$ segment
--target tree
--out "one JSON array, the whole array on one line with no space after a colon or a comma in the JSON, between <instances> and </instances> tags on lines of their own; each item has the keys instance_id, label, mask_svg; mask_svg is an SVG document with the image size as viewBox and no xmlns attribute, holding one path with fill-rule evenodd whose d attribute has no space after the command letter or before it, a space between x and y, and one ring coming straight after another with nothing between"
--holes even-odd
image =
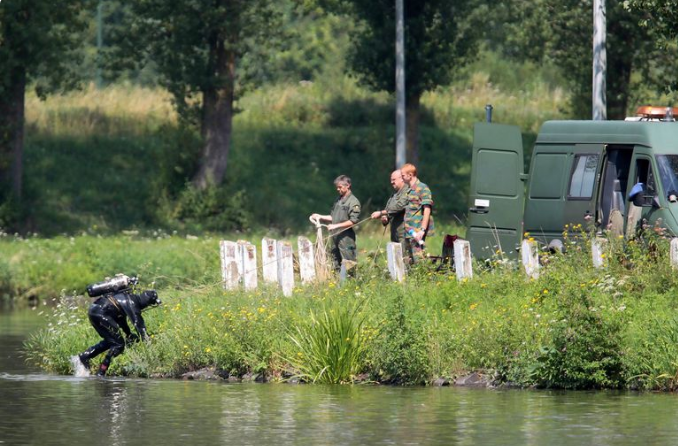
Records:
<instances>
[{"instance_id":1,"label":"tree","mask_svg":"<svg viewBox=\"0 0 678 446\"><path fill-rule=\"evenodd\" d=\"M81 44L79 32L85 29L86 21L82 11L90 3L86 0L76 0L65 2L56 2L49 0L13 0L0 3L0 89L0 201L13 200L20 203L22 195L23 175L24 116L25 91L28 85L34 82L39 96L43 97L50 92L58 89L75 87L78 77L73 71L77 49Z\"/></svg>"},{"instance_id":2,"label":"tree","mask_svg":"<svg viewBox=\"0 0 678 446\"><path fill-rule=\"evenodd\" d=\"M199 125L203 139L203 148L198 171L193 175L192 183L199 189L206 189L210 184L218 185L224 180L228 163L236 92L237 66L242 55L259 46L268 46L278 30L279 15L272 0L180 0L169 2L165 0L135 0L126 3L128 29L117 36L114 50L127 56L132 55L145 62L153 61L161 78L161 83L173 95L176 107L184 122ZM113 60L126 60L118 57Z\"/></svg>"},{"instance_id":3,"label":"tree","mask_svg":"<svg viewBox=\"0 0 678 446\"><path fill-rule=\"evenodd\" d=\"M516 58L537 61L548 61L559 67L568 84L571 95L570 99L571 113L578 118L589 119L591 115L592 75L592 16L593 0L537 0L528 3L521 0L513 0L504 12L508 24L503 31L506 38L500 46L503 52ZM656 33L650 29L640 27L641 14L625 9L622 2L607 2L607 85L608 117L612 119L622 119L626 116L632 91L632 73L637 72L647 79L647 68L651 61L663 56L656 51L654 43Z\"/></svg>"},{"instance_id":4,"label":"tree","mask_svg":"<svg viewBox=\"0 0 678 446\"><path fill-rule=\"evenodd\" d=\"M419 153L418 142L420 107L420 100L423 93L450 82L456 72L474 58L480 39L480 26L476 26L475 18L480 16L483 6L479 0L404 0L406 110L407 160L414 163L418 162ZM395 92L395 2L391 0L338 0L325 2L326 8L348 12L366 24L355 34L353 49L349 57L352 68L366 84L376 90Z\"/></svg>"},{"instance_id":5,"label":"tree","mask_svg":"<svg viewBox=\"0 0 678 446\"><path fill-rule=\"evenodd\" d=\"M656 31L658 37L657 41L661 44L665 44L674 39L678 36L678 10L674 0L625 0L623 3L624 7L630 11L640 15L640 22L641 26Z\"/></svg>"}]
</instances>

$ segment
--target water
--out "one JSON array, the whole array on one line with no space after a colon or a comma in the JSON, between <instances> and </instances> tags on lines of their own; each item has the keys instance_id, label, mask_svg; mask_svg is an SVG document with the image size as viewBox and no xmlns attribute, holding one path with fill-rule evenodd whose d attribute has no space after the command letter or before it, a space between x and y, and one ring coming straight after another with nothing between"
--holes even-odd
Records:
<instances>
[{"instance_id":1,"label":"water","mask_svg":"<svg viewBox=\"0 0 678 446\"><path fill-rule=\"evenodd\" d=\"M31 311L0 315L0 445L68 445L93 444L161 446L230 444L237 445L627 445L662 445L678 443L678 396L671 394L608 392L561 392L451 388L407 388L380 386L322 386L275 384L234 384L169 380L146 380L48 375L27 367L19 356L21 344L26 335L43 323Z\"/></svg>"}]
</instances>

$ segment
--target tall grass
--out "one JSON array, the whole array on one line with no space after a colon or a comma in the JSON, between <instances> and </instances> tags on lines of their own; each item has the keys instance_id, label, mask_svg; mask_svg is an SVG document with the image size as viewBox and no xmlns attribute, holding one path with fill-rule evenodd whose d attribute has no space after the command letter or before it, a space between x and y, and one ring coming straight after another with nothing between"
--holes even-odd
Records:
<instances>
[{"instance_id":1,"label":"tall grass","mask_svg":"<svg viewBox=\"0 0 678 446\"><path fill-rule=\"evenodd\" d=\"M358 300L347 307L335 305L323 305L318 314L311 310L309 323L297 325L293 332L289 334L290 339L298 350L297 355L287 360L298 372L298 376L311 382L335 384L352 382L362 370L364 357L366 352L363 325L366 316L362 313L363 302Z\"/></svg>"},{"instance_id":2,"label":"tall grass","mask_svg":"<svg viewBox=\"0 0 678 446\"><path fill-rule=\"evenodd\" d=\"M499 383L556 388L620 388L669 390L678 387L678 344L674 342L677 279L668 261L668 241L650 236L627 244L611 243L607 267L598 270L591 265L589 248L580 238L569 240L565 254L549 255L538 279L529 279L516 267L476 268L473 280L458 281L453 273L422 265L411 271L404 284L390 282L380 271L386 268L382 260L376 263L376 270L359 270L357 278L338 287L336 283L296 288L292 297L284 297L273 287L250 292L224 291L219 283L159 289L165 306L144 313L152 338L151 344L134 346L114 362L111 373L135 376L178 376L188 371L211 366L224 376L254 376L275 381L296 374L310 381L349 382L356 376L373 381L404 384L425 384L440 378L451 379L477 370ZM85 306L69 305L66 296L51 318L52 325L26 345L32 360L46 370L70 374L69 357L97 341L97 336L85 319Z\"/></svg>"}]
</instances>

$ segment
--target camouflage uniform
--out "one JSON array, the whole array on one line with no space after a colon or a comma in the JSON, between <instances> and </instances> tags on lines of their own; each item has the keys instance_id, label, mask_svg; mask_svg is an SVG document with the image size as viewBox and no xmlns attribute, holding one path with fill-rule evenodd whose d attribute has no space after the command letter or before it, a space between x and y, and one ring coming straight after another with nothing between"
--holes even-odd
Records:
<instances>
[{"instance_id":1,"label":"camouflage uniform","mask_svg":"<svg viewBox=\"0 0 678 446\"><path fill-rule=\"evenodd\" d=\"M354 229L352 227L348 229L340 229L333 231L331 254L335 270L340 271L342 260L350 260L355 262L357 258L356 237ZM350 192L346 197L338 197L331 211L332 224L342 223L348 220L358 224L361 207L359 200Z\"/></svg>"},{"instance_id":2,"label":"camouflage uniform","mask_svg":"<svg viewBox=\"0 0 678 446\"><path fill-rule=\"evenodd\" d=\"M417 243L409 234L410 229L416 233L422 229L423 216L424 206L427 205L431 207L431 214L429 218L428 226L424 237L434 235L434 223L432 214L433 208L433 201L431 191L427 185L418 180L416 184L410 188L407 195L408 201L404 216L405 232L407 241L406 246L411 258L415 261L422 258L424 248Z\"/></svg>"},{"instance_id":3,"label":"camouflage uniform","mask_svg":"<svg viewBox=\"0 0 678 446\"><path fill-rule=\"evenodd\" d=\"M401 243L403 250L403 254L407 253L405 242L406 237L404 220L405 212L408 202L408 197L409 187L406 183L401 189L393 194L389 199L384 209L387 214L388 221L391 225L390 229L391 239L392 242Z\"/></svg>"}]
</instances>

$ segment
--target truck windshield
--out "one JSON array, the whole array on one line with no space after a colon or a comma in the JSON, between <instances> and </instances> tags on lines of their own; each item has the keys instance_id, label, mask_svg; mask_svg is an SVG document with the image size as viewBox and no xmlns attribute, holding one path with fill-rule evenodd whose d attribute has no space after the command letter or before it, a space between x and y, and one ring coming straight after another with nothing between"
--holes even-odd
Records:
<instances>
[{"instance_id":1,"label":"truck windshield","mask_svg":"<svg viewBox=\"0 0 678 446\"><path fill-rule=\"evenodd\" d=\"M657 155L657 161L660 179L664 189L664 193L669 194L678 192L678 155Z\"/></svg>"}]
</instances>

